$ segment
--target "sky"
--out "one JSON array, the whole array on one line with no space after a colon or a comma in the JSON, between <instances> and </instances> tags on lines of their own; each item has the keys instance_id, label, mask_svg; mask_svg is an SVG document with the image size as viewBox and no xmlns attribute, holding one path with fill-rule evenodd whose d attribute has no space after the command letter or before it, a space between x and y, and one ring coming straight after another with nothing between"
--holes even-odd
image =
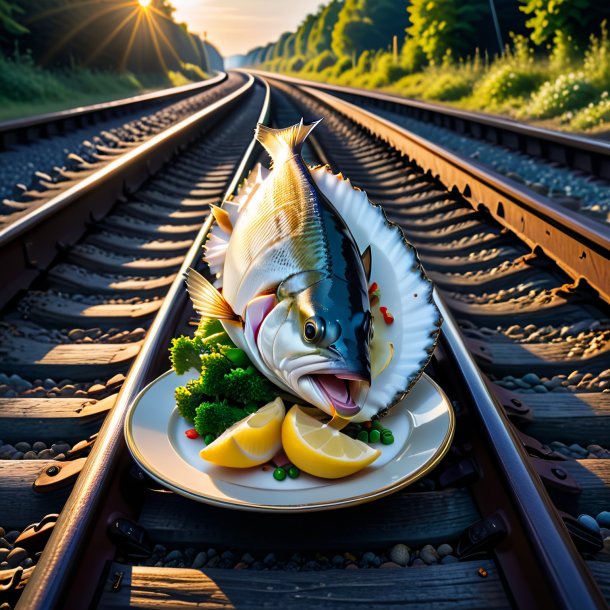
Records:
<instances>
[{"instance_id":1,"label":"sky","mask_svg":"<svg viewBox=\"0 0 610 610\"><path fill-rule=\"evenodd\" d=\"M299 0L299 2L288 2L284 0L170 0L176 9L174 17L177 22L186 22L191 32L201 34L206 30L208 40L216 46L221 54L226 57L231 55L244 53L255 47L276 40L283 31L294 31L307 14L315 11L323 0Z\"/></svg>"}]
</instances>

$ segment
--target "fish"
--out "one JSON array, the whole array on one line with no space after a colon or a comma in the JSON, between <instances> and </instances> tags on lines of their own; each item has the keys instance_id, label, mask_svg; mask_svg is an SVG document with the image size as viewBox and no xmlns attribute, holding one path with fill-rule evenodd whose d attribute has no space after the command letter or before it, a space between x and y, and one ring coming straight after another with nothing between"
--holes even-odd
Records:
<instances>
[{"instance_id":1,"label":"fish","mask_svg":"<svg viewBox=\"0 0 610 610\"><path fill-rule=\"evenodd\" d=\"M274 129L258 124L256 138L272 156L273 170L260 197L251 200L240 211L234 227L227 213L212 210L220 225L231 236L226 249L221 293L195 271L189 273L187 286L199 313L223 320L230 338L247 353L257 368L280 387L301 397L330 414L350 418L359 412L371 380L369 345L371 321L367 273L371 251L360 252L344 220L315 184L300 153L305 139L319 122L301 122L285 129Z\"/></svg>"},{"instance_id":2,"label":"fish","mask_svg":"<svg viewBox=\"0 0 610 610\"><path fill-rule=\"evenodd\" d=\"M340 174L334 175L328 167L308 168L301 155L303 143L320 121L301 122L279 130L259 124L254 135L271 157L271 171L258 165L233 199L211 209L215 222L206 241L204 258L217 281L213 283L191 268L187 275L187 289L196 311L203 316L219 319L235 344L244 350L256 368L280 388L321 409L331 417L362 422L384 412L405 394L421 374L433 351L441 318L433 303L431 283L425 276L415 252L398 227L386 219L384 212ZM390 327L383 324L378 305L370 305L369 286L375 264L395 313L400 313L403 323ZM382 368L372 366L371 357L386 361Z\"/></svg>"}]
</instances>

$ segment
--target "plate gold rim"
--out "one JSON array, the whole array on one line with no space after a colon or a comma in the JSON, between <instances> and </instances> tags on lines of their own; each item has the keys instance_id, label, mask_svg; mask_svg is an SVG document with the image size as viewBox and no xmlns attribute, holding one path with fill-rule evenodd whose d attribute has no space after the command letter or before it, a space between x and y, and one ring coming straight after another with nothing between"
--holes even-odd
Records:
<instances>
[{"instance_id":1,"label":"plate gold rim","mask_svg":"<svg viewBox=\"0 0 610 610\"><path fill-rule=\"evenodd\" d=\"M274 513L292 513L296 511L303 511L310 512L337 509L361 504L385 497L406 487L435 468L447 453L455 432L455 415L450 401L440 386L424 372L419 379L425 377L442 397L447 406L449 422L445 436L440 444L433 457L422 466L403 479L371 493L367 493L327 502L302 503L282 506L235 501L224 501L205 495L193 493L168 481L157 469L150 465L145 457L138 448L132 433L131 427L133 415L140 401L149 387L164 377L174 372L170 369L152 381L140 391L130 407L125 421L124 432L127 446L132 456L143 470L152 478L165 487L183 496L193 500L219 507L255 512Z\"/></svg>"}]
</instances>

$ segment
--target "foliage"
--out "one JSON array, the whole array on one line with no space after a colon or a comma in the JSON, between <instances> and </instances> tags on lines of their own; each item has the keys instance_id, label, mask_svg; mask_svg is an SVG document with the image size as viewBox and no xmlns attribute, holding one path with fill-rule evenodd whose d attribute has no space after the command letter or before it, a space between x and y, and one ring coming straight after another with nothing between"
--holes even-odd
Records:
<instances>
[{"instance_id":1,"label":"foliage","mask_svg":"<svg viewBox=\"0 0 610 610\"><path fill-rule=\"evenodd\" d=\"M80 69L52 71L37 67L29 54L21 54L8 59L0 55L0 115L4 118L23 116L29 112L38 113L107 100L122 96L132 95L142 90L143 83L130 73L120 75L94 70ZM158 86L162 83L150 82L151 87Z\"/></svg>"},{"instance_id":2,"label":"foliage","mask_svg":"<svg viewBox=\"0 0 610 610\"><path fill-rule=\"evenodd\" d=\"M466 2L459 0L413 0L407 10L410 16L411 26L406 30L412 41L416 41L428 60L432 64L439 64L449 49L457 53L473 51L477 45L477 32L482 18L488 14L488 5L486 0L470 0Z\"/></svg>"},{"instance_id":3,"label":"foliage","mask_svg":"<svg viewBox=\"0 0 610 610\"><path fill-rule=\"evenodd\" d=\"M509 100L526 98L539 87L544 80L545 75L535 64L533 53L526 39L522 36L513 36L513 48L507 47L504 56L496 61L479 82L475 90L475 94L483 106L494 108Z\"/></svg>"},{"instance_id":4,"label":"foliage","mask_svg":"<svg viewBox=\"0 0 610 610\"><path fill-rule=\"evenodd\" d=\"M591 35L590 44L585 54L583 65L583 70L595 85L602 89L606 89L610 88L610 42L608 38L607 22L603 21L601 25L601 36Z\"/></svg>"},{"instance_id":5,"label":"foliage","mask_svg":"<svg viewBox=\"0 0 610 610\"><path fill-rule=\"evenodd\" d=\"M332 33L337 22L342 5L339 0L332 0L328 5L322 8L315 22L312 26L307 43L307 50L308 54L319 54L326 53L331 54L330 51L332 39Z\"/></svg>"},{"instance_id":6,"label":"foliage","mask_svg":"<svg viewBox=\"0 0 610 610\"><path fill-rule=\"evenodd\" d=\"M407 37L401 51L401 64L408 73L416 72L422 69L426 63L426 56L417 39L412 37Z\"/></svg>"},{"instance_id":7,"label":"foliage","mask_svg":"<svg viewBox=\"0 0 610 610\"><path fill-rule=\"evenodd\" d=\"M447 71L443 71L434 81L429 88L424 91L422 96L426 99L433 99L443 101L452 101L460 99L471 93L473 84L473 77L463 72Z\"/></svg>"},{"instance_id":8,"label":"foliage","mask_svg":"<svg viewBox=\"0 0 610 610\"><path fill-rule=\"evenodd\" d=\"M308 40L312 29L316 21L317 16L313 14L309 14L297 30L295 37L295 42L294 53L306 56L308 52Z\"/></svg>"},{"instance_id":9,"label":"foliage","mask_svg":"<svg viewBox=\"0 0 610 610\"><path fill-rule=\"evenodd\" d=\"M604 91L601 95L600 99L596 102L591 102L584 108L575 113L570 112L566 113L563 118L568 121L572 127L580 130L584 130L592 128L604 123L610 123L610 97L608 91Z\"/></svg>"},{"instance_id":10,"label":"foliage","mask_svg":"<svg viewBox=\"0 0 610 610\"><path fill-rule=\"evenodd\" d=\"M591 30L591 25L597 26L608 12L607 0L519 0L523 5L519 9L529 17L525 25L532 30L531 38L534 43L540 45L547 41L551 41L557 32L561 32L565 35L571 36L575 40L585 41Z\"/></svg>"},{"instance_id":11,"label":"foliage","mask_svg":"<svg viewBox=\"0 0 610 610\"><path fill-rule=\"evenodd\" d=\"M334 55L330 51L326 50L321 53L307 62L303 69L304 72L313 72L317 73L321 72L326 69L332 67L337 61Z\"/></svg>"},{"instance_id":12,"label":"foliage","mask_svg":"<svg viewBox=\"0 0 610 610\"><path fill-rule=\"evenodd\" d=\"M596 89L583 71L578 71L567 74L563 74L554 80L545 82L542 86L532 97L527 109L529 116L536 118L545 118L557 116L567 111L578 109L586 105L596 97Z\"/></svg>"},{"instance_id":13,"label":"foliage","mask_svg":"<svg viewBox=\"0 0 610 610\"><path fill-rule=\"evenodd\" d=\"M25 13L24 9L15 3L8 0L0 0L0 38L3 38L5 33L11 35L19 35L27 33L29 30L21 23L17 19L17 15L22 15Z\"/></svg>"},{"instance_id":14,"label":"foliage","mask_svg":"<svg viewBox=\"0 0 610 610\"><path fill-rule=\"evenodd\" d=\"M332 33L332 50L338 57L345 56L359 55L366 50L387 49L392 43L393 36L397 35L401 44L404 37L404 31L408 23L408 17L405 11L405 4L393 0L345 0Z\"/></svg>"}]
</instances>

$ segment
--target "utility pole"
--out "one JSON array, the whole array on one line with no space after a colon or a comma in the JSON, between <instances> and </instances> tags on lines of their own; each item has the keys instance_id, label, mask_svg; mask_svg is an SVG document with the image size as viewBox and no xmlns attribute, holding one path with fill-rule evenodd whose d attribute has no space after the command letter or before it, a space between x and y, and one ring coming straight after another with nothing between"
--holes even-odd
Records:
<instances>
[{"instance_id":1,"label":"utility pole","mask_svg":"<svg viewBox=\"0 0 610 610\"><path fill-rule=\"evenodd\" d=\"M495 6L494 0L489 0L490 8L496 34L497 40L499 47L499 52L501 56L504 51L504 46L501 34L499 23Z\"/></svg>"}]
</instances>

